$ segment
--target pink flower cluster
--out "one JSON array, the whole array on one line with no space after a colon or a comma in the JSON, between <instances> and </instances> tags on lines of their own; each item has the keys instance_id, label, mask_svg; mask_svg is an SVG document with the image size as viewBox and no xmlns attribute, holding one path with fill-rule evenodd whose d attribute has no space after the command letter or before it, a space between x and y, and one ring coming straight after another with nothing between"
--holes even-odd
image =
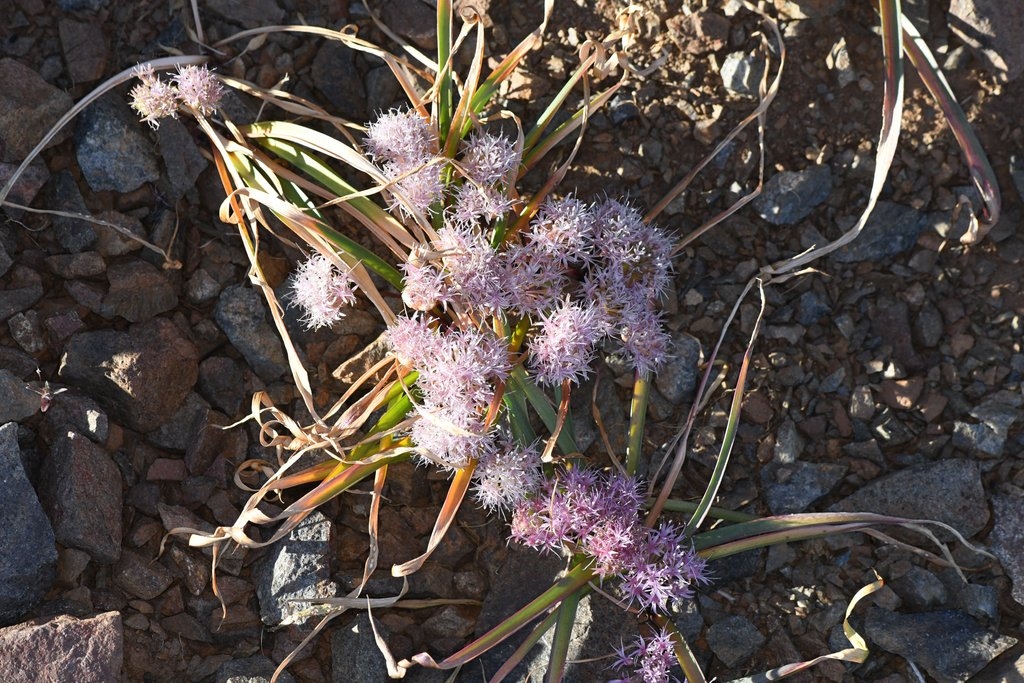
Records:
<instances>
[{"instance_id":1,"label":"pink flower cluster","mask_svg":"<svg viewBox=\"0 0 1024 683\"><path fill-rule=\"evenodd\" d=\"M355 284L348 274L340 271L322 254L316 253L299 265L291 279L290 288L290 300L302 310L302 320L310 330L330 326L344 317L344 309L356 303Z\"/></svg>"},{"instance_id":2,"label":"pink flower cluster","mask_svg":"<svg viewBox=\"0 0 1024 683\"><path fill-rule=\"evenodd\" d=\"M665 683L679 679L671 675L671 669L676 660L671 636L666 630L660 630L648 638L639 635L631 644L616 648L616 658L611 668L618 670L633 670L629 678L615 680L610 683Z\"/></svg>"},{"instance_id":3,"label":"pink flower cluster","mask_svg":"<svg viewBox=\"0 0 1024 683\"><path fill-rule=\"evenodd\" d=\"M706 582L706 562L693 552L682 528L667 522L654 529L643 527L639 518L643 497L636 479L621 474L605 475L586 469L574 469L547 481L541 490L514 507L512 521L512 538L529 547L552 551L566 549L572 553L583 553L592 558L594 571L600 578L619 577L620 589L626 600L646 610L666 613L673 602L693 597L693 584Z\"/></svg>"},{"instance_id":4,"label":"pink flower cluster","mask_svg":"<svg viewBox=\"0 0 1024 683\"><path fill-rule=\"evenodd\" d=\"M160 80L150 65L135 69L135 74L140 82L130 92L132 106L147 123L154 128L158 128L160 119L168 117L176 118L179 107L184 107L196 115L209 116L216 111L223 94L222 86L213 74L204 66L187 66L181 67L170 83Z\"/></svg>"}]
</instances>

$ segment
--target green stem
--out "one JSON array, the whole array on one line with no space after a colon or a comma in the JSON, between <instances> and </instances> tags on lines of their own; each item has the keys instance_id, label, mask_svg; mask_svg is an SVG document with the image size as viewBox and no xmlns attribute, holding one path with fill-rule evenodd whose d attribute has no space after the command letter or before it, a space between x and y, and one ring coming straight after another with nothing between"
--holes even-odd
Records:
<instances>
[{"instance_id":1,"label":"green stem","mask_svg":"<svg viewBox=\"0 0 1024 683\"><path fill-rule=\"evenodd\" d=\"M630 420L626 450L626 470L631 475L635 475L638 468L640 455L643 445L643 435L651 385L649 374L638 374L634 383L633 394L630 409Z\"/></svg>"}]
</instances>

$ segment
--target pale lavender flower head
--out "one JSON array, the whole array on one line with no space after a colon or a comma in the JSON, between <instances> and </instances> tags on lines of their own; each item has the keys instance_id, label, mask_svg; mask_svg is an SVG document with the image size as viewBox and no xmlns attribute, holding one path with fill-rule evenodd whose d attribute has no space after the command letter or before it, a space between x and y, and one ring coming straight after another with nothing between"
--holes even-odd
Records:
<instances>
[{"instance_id":1,"label":"pale lavender flower head","mask_svg":"<svg viewBox=\"0 0 1024 683\"><path fill-rule=\"evenodd\" d=\"M503 136L482 132L474 132L464 144L461 164L467 177L478 185L487 186L497 184L519 165L520 159L514 142Z\"/></svg>"},{"instance_id":2,"label":"pale lavender flower head","mask_svg":"<svg viewBox=\"0 0 1024 683\"><path fill-rule=\"evenodd\" d=\"M485 185L477 185L467 182L457 189L451 215L457 223L465 225L473 225L479 218L488 221L493 221L505 215L512 208L512 201L491 186Z\"/></svg>"},{"instance_id":3,"label":"pale lavender flower head","mask_svg":"<svg viewBox=\"0 0 1024 683\"><path fill-rule=\"evenodd\" d=\"M679 681L671 672L673 665L677 663L671 636L666 630L660 630L647 639L639 635L632 643L616 648L616 658L611 667L619 671L632 671L628 678L615 680L610 683L665 683Z\"/></svg>"},{"instance_id":4,"label":"pale lavender flower head","mask_svg":"<svg viewBox=\"0 0 1024 683\"><path fill-rule=\"evenodd\" d=\"M205 65L201 66L189 65L181 68L174 78L179 98L181 102L203 116L210 116L216 111L223 93L221 84Z\"/></svg>"},{"instance_id":5,"label":"pale lavender flower head","mask_svg":"<svg viewBox=\"0 0 1024 683\"><path fill-rule=\"evenodd\" d=\"M530 344L530 363L539 382L550 385L559 385L567 380L577 384L589 374L591 362L595 353L595 345L604 333L604 326L596 308L591 305L575 303L565 299L559 307L544 315Z\"/></svg>"},{"instance_id":6,"label":"pale lavender flower head","mask_svg":"<svg viewBox=\"0 0 1024 683\"><path fill-rule=\"evenodd\" d=\"M343 309L355 303L354 282L347 273L342 273L322 254L316 253L299 265L292 278L290 298L303 312L302 320L310 330L331 325L344 317Z\"/></svg>"},{"instance_id":7,"label":"pale lavender flower head","mask_svg":"<svg viewBox=\"0 0 1024 683\"><path fill-rule=\"evenodd\" d=\"M500 258L480 231L473 227L448 224L438 231L437 251L441 252L443 263L448 273L453 293L457 294L465 305L476 310L501 310L508 304L508 296L501 278Z\"/></svg>"},{"instance_id":8,"label":"pale lavender flower head","mask_svg":"<svg viewBox=\"0 0 1024 683\"><path fill-rule=\"evenodd\" d=\"M620 323L620 336L623 348L637 371L642 375L648 375L654 372L670 357L671 338L665 330L659 313L651 308L628 308L623 313Z\"/></svg>"},{"instance_id":9,"label":"pale lavender flower head","mask_svg":"<svg viewBox=\"0 0 1024 683\"><path fill-rule=\"evenodd\" d=\"M367 148L379 164L395 164L396 175L425 163L433 157L437 148L437 136L428 123L414 111L392 110L381 115L369 125L365 141Z\"/></svg>"},{"instance_id":10,"label":"pale lavender flower head","mask_svg":"<svg viewBox=\"0 0 1024 683\"><path fill-rule=\"evenodd\" d=\"M532 243L556 258L565 266L571 263L589 261L594 228L594 218L592 209L585 203L573 197L545 201L530 225L528 236Z\"/></svg>"},{"instance_id":11,"label":"pale lavender flower head","mask_svg":"<svg viewBox=\"0 0 1024 683\"><path fill-rule=\"evenodd\" d=\"M142 121L146 122L154 129L159 128L159 120L166 117L176 118L178 106L178 93L175 87L158 79L151 65L136 67L135 74L140 81L130 92L131 106L138 112Z\"/></svg>"},{"instance_id":12,"label":"pale lavender flower head","mask_svg":"<svg viewBox=\"0 0 1024 683\"><path fill-rule=\"evenodd\" d=\"M477 499L484 507L491 510L504 509L519 504L540 487L542 480L540 454L535 445L523 447L506 436L496 440L481 453L477 468L474 474L475 482L474 492Z\"/></svg>"},{"instance_id":13,"label":"pale lavender flower head","mask_svg":"<svg viewBox=\"0 0 1024 683\"><path fill-rule=\"evenodd\" d=\"M391 203L391 209L397 209L408 215L418 211L426 213L432 205L442 197L444 187L440 175L438 167L432 164L428 164L396 180L393 185L393 195L397 195ZM408 170L399 168L396 164L386 164L384 168L384 175L390 179L396 179Z\"/></svg>"},{"instance_id":14,"label":"pale lavender flower head","mask_svg":"<svg viewBox=\"0 0 1024 683\"><path fill-rule=\"evenodd\" d=\"M431 310L439 305L445 306L450 300L448 289L444 274L426 259L426 248L419 246L412 250L406 263L402 265L405 276L402 294L403 301L410 309L423 312Z\"/></svg>"},{"instance_id":15,"label":"pale lavender flower head","mask_svg":"<svg viewBox=\"0 0 1024 683\"><path fill-rule=\"evenodd\" d=\"M418 369L427 365L428 361L440 354L444 343L439 335L429 327L427 323L420 317L399 317L396 321L387 331L387 339L394 355L405 366Z\"/></svg>"},{"instance_id":16,"label":"pale lavender flower head","mask_svg":"<svg viewBox=\"0 0 1024 683\"><path fill-rule=\"evenodd\" d=\"M514 244L501 253L502 275L503 286L508 295L508 306L514 311L522 315L534 315L553 308L561 301L569 281L563 264L549 252L532 244Z\"/></svg>"}]
</instances>

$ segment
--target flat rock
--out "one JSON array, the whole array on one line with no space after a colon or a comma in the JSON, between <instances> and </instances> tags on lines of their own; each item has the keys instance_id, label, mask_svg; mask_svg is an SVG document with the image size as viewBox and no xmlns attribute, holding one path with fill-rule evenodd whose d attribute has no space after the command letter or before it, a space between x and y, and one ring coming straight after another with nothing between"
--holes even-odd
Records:
<instances>
[{"instance_id":1,"label":"flat rock","mask_svg":"<svg viewBox=\"0 0 1024 683\"><path fill-rule=\"evenodd\" d=\"M95 21L79 21L66 17L61 17L58 22L58 31L69 75L76 84L86 84L100 79L105 73L108 56L108 49L102 25Z\"/></svg>"},{"instance_id":2,"label":"flat rock","mask_svg":"<svg viewBox=\"0 0 1024 683\"><path fill-rule=\"evenodd\" d=\"M754 655L760 646L764 644L765 638L760 632L746 617L739 615L733 615L718 621L708 628L706 637L708 645L717 657L730 669L740 666Z\"/></svg>"},{"instance_id":3,"label":"flat rock","mask_svg":"<svg viewBox=\"0 0 1024 683\"><path fill-rule=\"evenodd\" d=\"M839 12L846 0L774 0L775 7L785 17L792 19L813 19L833 15Z\"/></svg>"},{"instance_id":4,"label":"flat rock","mask_svg":"<svg viewBox=\"0 0 1024 683\"><path fill-rule=\"evenodd\" d=\"M852 242L833 253L832 258L841 263L851 263L888 258L909 249L915 244L927 221L926 216L914 208L893 202L879 201L860 235Z\"/></svg>"},{"instance_id":5,"label":"flat rock","mask_svg":"<svg viewBox=\"0 0 1024 683\"><path fill-rule=\"evenodd\" d=\"M866 637L883 649L906 658L926 670L938 683L961 683L968 680L1002 652L1012 646L1017 640L983 628L967 614L956 610L948 610L908 614L898 614L873 606L867 612L864 629Z\"/></svg>"},{"instance_id":6,"label":"flat rock","mask_svg":"<svg viewBox=\"0 0 1024 683\"><path fill-rule=\"evenodd\" d=\"M675 404L679 404L692 399L696 388L699 375L699 364L703 356L700 342L692 336L683 334L673 339L670 360L659 369L655 377L655 384L661 394L669 401Z\"/></svg>"},{"instance_id":7,"label":"flat rock","mask_svg":"<svg viewBox=\"0 0 1024 683\"><path fill-rule=\"evenodd\" d=\"M133 260L115 264L108 269L107 275L111 286L102 303L103 311L110 317L119 316L131 322L139 322L148 320L159 314L174 309L178 303L178 298L174 288L164 273L148 262L140 260Z\"/></svg>"},{"instance_id":8,"label":"flat rock","mask_svg":"<svg viewBox=\"0 0 1024 683\"><path fill-rule=\"evenodd\" d=\"M989 510L977 463L969 460L947 459L904 469L871 482L830 508L845 512L862 511L908 518L941 521L960 531L966 537L971 537L985 527L989 518ZM946 531L933 529L941 538L949 536ZM913 491L915 495L907 495L907 491Z\"/></svg>"},{"instance_id":9,"label":"flat rock","mask_svg":"<svg viewBox=\"0 0 1024 683\"><path fill-rule=\"evenodd\" d=\"M216 674L216 683L269 683L276 668L273 662L263 655L256 655L240 659L233 659L221 665ZM286 671L276 680L280 683L294 683L294 677Z\"/></svg>"},{"instance_id":10,"label":"flat rock","mask_svg":"<svg viewBox=\"0 0 1024 683\"><path fill-rule=\"evenodd\" d=\"M52 584L56 575L57 554L53 530L23 468L17 438L18 424L6 423L0 429L0 487L4 492L5 517L12 522L0 525L0 624L6 625L14 622L42 600Z\"/></svg>"},{"instance_id":11,"label":"flat rock","mask_svg":"<svg viewBox=\"0 0 1024 683\"><path fill-rule=\"evenodd\" d=\"M88 619L79 619L65 615L47 619L37 619L0 630L0 679L8 683L54 683L68 681L79 683L109 683L122 680L122 669L124 653L124 636L120 613L115 611L103 613Z\"/></svg>"},{"instance_id":12,"label":"flat rock","mask_svg":"<svg viewBox=\"0 0 1024 683\"><path fill-rule=\"evenodd\" d=\"M783 171L772 176L765 184L763 191L752 203L761 218L774 225L789 225L797 223L809 215L812 210L827 199L832 189L832 180L830 168L825 165L816 165L801 171Z\"/></svg>"},{"instance_id":13,"label":"flat rock","mask_svg":"<svg viewBox=\"0 0 1024 683\"><path fill-rule=\"evenodd\" d=\"M198 374L197 349L169 320L158 318L132 326L127 333L108 330L77 333L68 341L59 372L61 380L95 397L114 417L128 426L141 432L149 432L167 421L182 404L195 382Z\"/></svg>"},{"instance_id":14,"label":"flat rock","mask_svg":"<svg viewBox=\"0 0 1024 683\"><path fill-rule=\"evenodd\" d=\"M129 595L145 600L152 600L169 588L174 579L173 575L159 563L132 551L124 550L114 569L113 578L115 584Z\"/></svg>"},{"instance_id":15,"label":"flat rock","mask_svg":"<svg viewBox=\"0 0 1024 683\"><path fill-rule=\"evenodd\" d=\"M67 93L49 84L30 68L13 59L4 58L0 60L0 162L21 162L64 113L72 107L73 100ZM56 144L67 138L67 132L61 132L49 144Z\"/></svg>"},{"instance_id":16,"label":"flat rock","mask_svg":"<svg viewBox=\"0 0 1024 683\"><path fill-rule=\"evenodd\" d=\"M160 176L160 169L154 148L138 119L119 93L110 93L90 105L79 115L76 130L76 157L84 178L94 191L110 190L125 193L138 189L145 183L156 181Z\"/></svg>"},{"instance_id":17,"label":"flat rock","mask_svg":"<svg viewBox=\"0 0 1024 683\"><path fill-rule=\"evenodd\" d=\"M91 439L98 444L104 444L108 438L109 423L105 411L91 398L74 391L64 391L55 395L40 425L40 432L46 442L51 443L61 437L70 429Z\"/></svg>"},{"instance_id":18,"label":"flat rock","mask_svg":"<svg viewBox=\"0 0 1024 683\"><path fill-rule=\"evenodd\" d=\"M122 533L122 477L118 467L103 449L85 437L73 432L66 432L52 444L49 454L43 462L40 475L40 496L53 526L56 540L63 545L85 551L98 562L110 564L117 561L121 553Z\"/></svg>"},{"instance_id":19,"label":"flat rock","mask_svg":"<svg viewBox=\"0 0 1024 683\"><path fill-rule=\"evenodd\" d=\"M160 149L160 156L166 170L166 189L167 199L173 203L182 197L186 192L194 187L199 176L208 165L184 122L177 119L163 120L156 132Z\"/></svg>"},{"instance_id":20,"label":"flat rock","mask_svg":"<svg viewBox=\"0 0 1024 683\"><path fill-rule=\"evenodd\" d=\"M682 52L690 54L701 54L717 51L725 47L728 43L730 24L729 20L721 14L705 9L701 9L688 14L678 14L666 19L666 25L673 40L678 43Z\"/></svg>"},{"instance_id":21,"label":"flat rock","mask_svg":"<svg viewBox=\"0 0 1024 683\"><path fill-rule=\"evenodd\" d=\"M36 158L23 172L13 186L5 201L7 201L25 206L29 206L50 177L49 171L42 159ZM13 175L19 164L14 163L0 162L0 187L5 186ZM4 211L15 217L20 216L23 211L4 206ZM1 276L4 270L0 269Z\"/></svg>"},{"instance_id":22,"label":"flat rock","mask_svg":"<svg viewBox=\"0 0 1024 683\"><path fill-rule=\"evenodd\" d=\"M5 368L0 368L0 396L4 397L0 404L0 424L23 421L37 413L40 409L41 396L30 388L28 384Z\"/></svg>"},{"instance_id":23,"label":"flat rock","mask_svg":"<svg viewBox=\"0 0 1024 683\"><path fill-rule=\"evenodd\" d=\"M324 41L318 50L311 68L311 76L314 84L330 104L332 111L355 121L365 121L370 113L365 110L365 86L356 69L353 51L335 41ZM418 0L411 0L408 5L413 6L422 5ZM394 26L405 25L404 19L401 24L391 24Z\"/></svg>"},{"instance_id":24,"label":"flat rock","mask_svg":"<svg viewBox=\"0 0 1024 683\"><path fill-rule=\"evenodd\" d=\"M981 52L989 66L1008 80L1016 79L1024 70L1024 0L952 0L949 7L948 20L950 29L969 45Z\"/></svg>"},{"instance_id":25,"label":"flat rock","mask_svg":"<svg viewBox=\"0 0 1024 683\"><path fill-rule=\"evenodd\" d=\"M813 503L830 492L844 477L848 469L846 465L835 463L819 463L797 462L782 464L773 462L764 467L761 474L765 495L771 512L776 515L803 512Z\"/></svg>"},{"instance_id":26,"label":"flat rock","mask_svg":"<svg viewBox=\"0 0 1024 683\"><path fill-rule=\"evenodd\" d=\"M297 615L300 610L309 607L308 603L289 602L294 599L335 597L338 588L331 578L333 552L331 546L334 525L320 512L314 511L284 538L271 546L267 554L256 566L253 572L262 621L268 625L277 625L287 620L297 620L296 624L306 621Z\"/></svg>"},{"instance_id":27,"label":"flat rock","mask_svg":"<svg viewBox=\"0 0 1024 683\"><path fill-rule=\"evenodd\" d=\"M1024 491L1017 490L993 495L992 504L995 520L989 539L993 552L996 554L1013 583L1012 596L1017 603L1024 605L1024 534Z\"/></svg>"},{"instance_id":28,"label":"flat rock","mask_svg":"<svg viewBox=\"0 0 1024 683\"><path fill-rule=\"evenodd\" d=\"M277 379L288 373L287 360L280 340L274 327L267 321L265 301L259 292L245 285L235 285L226 288L221 295L214 313L214 319L231 343L246 359L254 371L267 382Z\"/></svg>"},{"instance_id":29,"label":"flat rock","mask_svg":"<svg viewBox=\"0 0 1024 683\"><path fill-rule=\"evenodd\" d=\"M76 253L92 249L97 242L98 237L92 223L84 219L65 215L53 217L54 233L60 246L68 253ZM54 174L47 192L47 199L50 207L70 214L89 215L89 210L73 176L65 169Z\"/></svg>"}]
</instances>

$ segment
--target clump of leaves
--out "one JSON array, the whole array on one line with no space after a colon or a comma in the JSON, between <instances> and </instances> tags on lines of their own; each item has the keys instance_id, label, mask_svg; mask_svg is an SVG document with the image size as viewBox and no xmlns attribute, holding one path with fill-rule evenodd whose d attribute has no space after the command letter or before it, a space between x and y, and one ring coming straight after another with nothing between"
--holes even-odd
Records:
<instances>
[{"instance_id":1,"label":"clump of leaves","mask_svg":"<svg viewBox=\"0 0 1024 683\"><path fill-rule=\"evenodd\" d=\"M611 665L628 680L666 681L674 661L693 683L706 679L668 615L706 579L706 561L757 547L839 533L896 524L927 531L925 522L866 514L807 514L758 519L712 507L732 451L757 326L735 377L735 390L715 469L698 503L671 499L697 409L706 403L715 351L666 472L638 481L650 377L667 360L669 343L657 302L671 284L674 253L750 200L760 187L685 237L668 235L651 221L742 128L756 122L763 143L765 113L778 88L786 53L775 24L762 14L780 60L770 83L765 69L757 108L646 217L619 199L583 199L556 189L580 148L588 119L637 71L622 49L630 43L638 8L626 8L619 29L603 41L585 41L577 67L536 122L528 125L494 105L499 88L540 41L553 5L546 1L542 24L486 74L484 26L470 12L456 36L451 0L438 0L436 60L408 46L397 56L345 32L299 26L246 30L213 46L219 50L246 38L254 49L271 32L292 31L330 39L380 59L389 67L410 102L407 107L382 113L366 126L340 119L300 97L210 72L197 57L165 58L119 74L74 108L51 134L107 88L133 78L132 104L147 123L184 113L194 117L212 145L214 162L227 194L220 218L237 227L250 262L250 279L264 294L288 355L292 376L312 422L300 425L261 392L253 397L251 417L259 423L262 445L275 449L279 462L249 461L239 468L264 477L234 524L209 533L177 528L192 546L212 548L214 566L230 544L261 548L287 535L319 505L371 481L370 548L361 583L349 594L294 611L292 620L323 616L311 638L331 619L350 609L408 604L401 597L368 600L361 595L376 566L378 514L389 466L412 459L448 472L451 484L424 553L390 569L395 577L415 573L438 546L470 491L485 508L510 511L512 538L528 546L565 556L568 567L551 587L487 634L439 662L426 652L396 663L384 647L390 673L397 678L413 665L458 668L534 621L533 632L492 680L505 677L544 631L555 628L548 680L561 678L576 606L583 595L597 589L654 627L620 648ZM303 251L287 295L312 329L337 323L357 296L367 297L388 327L384 340L389 352L327 410L318 410L306 371L284 324L283 307L260 267L260 239L272 234ZM894 0L880 2L887 71L882 136L870 200L855 228L835 242L762 269L743 294L803 272L808 263L855 238L867 220L892 160L899 127L904 49L940 99L972 159L985 160L939 74ZM626 453L604 453L614 466L601 471L574 443L570 399L598 351L611 349L635 370ZM224 87L255 95L283 117L240 126L216 111ZM851 648L763 674L765 681L801 670L825 658L862 662L868 651L862 639L844 622ZM973 240L998 216L998 199L985 162L971 168L986 205ZM275 517L262 514L261 501L300 487L308 490ZM533 192L521 194L522 181L555 152L564 156ZM462 48L471 51L467 73L455 74L452 57ZM376 250L350 236L353 223L376 240ZM277 525L267 541L254 540L251 527ZM592 83L616 72L619 79L595 93ZM382 287L401 295L401 310L394 311ZM862 596L881 586L876 581L852 599L847 616ZM709 516L729 523L702 531ZM178 72L165 81L157 72L176 67Z\"/></svg>"}]
</instances>

